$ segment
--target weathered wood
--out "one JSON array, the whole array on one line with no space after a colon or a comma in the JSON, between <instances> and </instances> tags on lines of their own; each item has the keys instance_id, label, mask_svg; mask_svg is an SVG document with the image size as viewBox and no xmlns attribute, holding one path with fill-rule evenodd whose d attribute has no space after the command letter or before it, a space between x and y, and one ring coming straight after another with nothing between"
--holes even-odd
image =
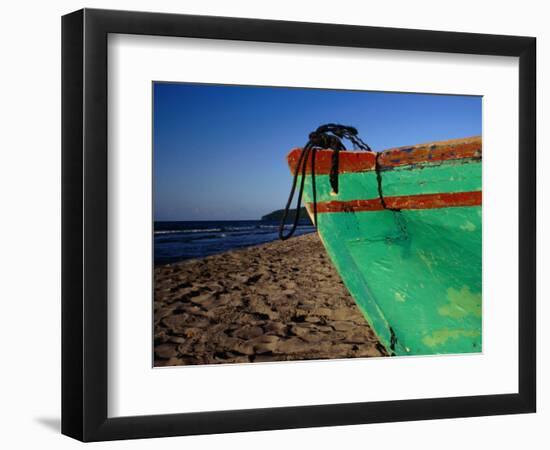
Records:
<instances>
[{"instance_id":1,"label":"weathered wood","mask_svg":"<svg viewBox=\"0 0 550 450\"><path fill-rule=\"evenodd\" d=\"M378 162L380 169L385 170L397 167L421 163L434 163L432 162L481 158L481 136L473 137L394 148L382 151ZM376 164L376 152L360 152L346 151L339 154L339 173L374 171ZM317 150L315 161L315 174L330 174L332 159L332 149ZM302 148L295 148L288 154L287 159L291 172L294 174ZM312 155L309 155L306 167L306 173L310 175L312 167Z\"/></svg>"}]
</instances>

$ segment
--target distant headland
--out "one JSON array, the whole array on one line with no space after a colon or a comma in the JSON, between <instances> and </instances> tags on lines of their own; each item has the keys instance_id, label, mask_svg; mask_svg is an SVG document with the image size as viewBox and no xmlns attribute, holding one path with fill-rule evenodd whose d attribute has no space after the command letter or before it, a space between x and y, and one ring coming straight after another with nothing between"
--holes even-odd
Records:
<instances>
[{"instance_id":1,"label":"distant headland","mask_svg":"<svg viewBox=\"0 0 550 450\"><path fill-rule=\"evenodd\" d=\"M279 221L283 218L284 210L280 209L272 212L263 216L262 216L261 220L266 221ZM308 223L312 223L310 218L305 207L301 207L299 213L299 221L307 221ZM296 209L291 209L293 210L289 210L287 221L290 222L294 220L296 215Z\"/></svg>"}]
</instances>

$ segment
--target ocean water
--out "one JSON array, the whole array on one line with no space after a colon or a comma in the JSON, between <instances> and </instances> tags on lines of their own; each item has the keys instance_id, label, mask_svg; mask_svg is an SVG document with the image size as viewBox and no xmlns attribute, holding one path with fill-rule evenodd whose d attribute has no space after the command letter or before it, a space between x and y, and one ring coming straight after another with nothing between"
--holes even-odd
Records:
<instances>
[{"instance_id":1,"label":"ocean water","mask_svg":"<svg viewBox=\"0 0 550 450\"><path fill-rule=\"evenodd\" d=\"M154 223L154 255L155 265L171 263L188 259L199 258L232 250L265 243L279 239L278 235L279 221L242 220L240 221L186 221L170 222L158 221ZM293 236L314 232L315 228L308 221L301 221Z\"/></svg>"}]
</instances>

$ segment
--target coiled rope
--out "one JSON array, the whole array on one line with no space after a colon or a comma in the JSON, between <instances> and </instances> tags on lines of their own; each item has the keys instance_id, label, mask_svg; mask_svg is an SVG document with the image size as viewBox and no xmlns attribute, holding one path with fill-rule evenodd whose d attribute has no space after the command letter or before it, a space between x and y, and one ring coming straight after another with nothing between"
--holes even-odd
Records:
<instances>
[{"instance_id":1,"label":"coiled rope","mask_svg":"<svg viewBox=\"0 0 550 450\"><path fill-rule=\"evenodd\" d=\"M371 151L370 147L362 140L358 137L358 133L357 129L353 127L330 123L321 126L309 134L309 140L303 148L295 168L293 179L290 192L279 228L279 236L281 240L285 240L291 237L294 233L298 225L303 192L305 183L307 164L311 154L311 177L314 218L313 222L315 227L317 226L317 202L315 172L315 163L316 153L318 149L332 149L333 151L331 162L331 167L329 179L332 190L337 194L339 187L339 152L346 149L341 139L346 139L350 141L355 148L366 151ZM297 199L296 212L292 226L287 234L283 233L291 205L296 190L298 175L301 175L300 186Z\"/></svg>"}]
</instances>

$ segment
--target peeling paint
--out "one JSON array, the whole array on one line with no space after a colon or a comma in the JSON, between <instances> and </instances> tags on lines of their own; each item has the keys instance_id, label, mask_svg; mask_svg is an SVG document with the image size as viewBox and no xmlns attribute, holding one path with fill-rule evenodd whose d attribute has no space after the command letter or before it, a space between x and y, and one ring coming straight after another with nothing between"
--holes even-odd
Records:
<instances>
[{"instance_id":1,"label":"peeling paint","mask_svg":"<svg viewBox=\"0 0 550 450\"><path fill-rule=\"evenodd\" d=\"M467 221L459 227L462 230L471 232L476 231L477 227L471 222Z\"/></svg>"},{"instance_id":2,"label":"peeling paint","mask_svg":"<svg viewBox=\"0 0 550 450\"><path fill-rule=\"evenodd\" d=\"M463 337L476 337L481 336L479 332L471 330L457 329L440 329L442 330L437 330L422 339L422 342L428 346L432 347L444 344L449 340L456 339Z\"/></svg>"},{"instance_id":3,"label":"peeling paint","mask_svg":"<svg viewBox=\"0 0 550 450\"><path fill-rule=\"evenodd\" d=\"M403 293L399 292L395 292L395 294L394 296L396 301L403 302L407 301L406 300L406 295Z\"/></svg>"},{"instance_id":4,"label":"peeling paint","mask_svg":"<svg viewBox=\"0 0 550 450\"><path fill-rule=\"evenodd\" d=\"M459 319L471 314L477 317L481 317L481 293L471 293L469 286L463 286L460 291L450 287L447 292L448 303L438 308L438 310L441 315L448 316L455 319Z\"/></svg>"},{"instance_id":5,"label":"peeling paint","mask_svg":"<svg viewBox=\"0 0 550 450\"><path fill-rule=\"evenodd\" d=\"M380 152L380 168L383 170L401 166L421 164L427 161L431 162L472 159L481 159L481 138L478 136L469 138L433 143L384 150ZM375 167L376 152L361 151L361 152L344 151L339 153L339 168L341 173L373 171ZM315 173L320 174L330 174L332 163L332 149L321 149L316 151L315 164ZM292 173L295 171L302 149L296 147L287 155L287 160ZM306 173L310 174L312 167L312 154L306 162Z\"/></svg>"}]
</instances>

